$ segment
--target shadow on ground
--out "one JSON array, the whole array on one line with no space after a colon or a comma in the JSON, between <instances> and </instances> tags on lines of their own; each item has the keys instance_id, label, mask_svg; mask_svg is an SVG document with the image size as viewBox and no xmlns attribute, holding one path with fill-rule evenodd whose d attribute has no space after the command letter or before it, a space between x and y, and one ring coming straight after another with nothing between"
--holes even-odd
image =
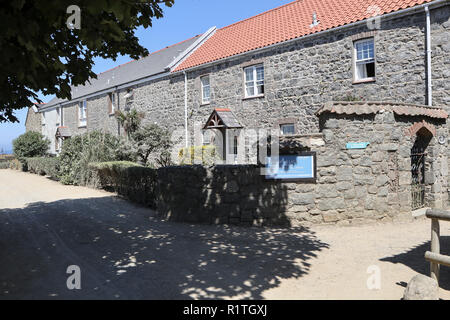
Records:
<instances>
[{"instance_id":1,"label":"shadow on ground","mask_svg":"<svg viewBox=\"0 0 450 320\"><path fill-rule=\"evenodd\" d=\"M160 221L148 209L136 206L114 197L87 199L64 200L48 203L33 203L22 209L0 209L0 298L7 299L35 298L86 299L207 299L239 298L261 299L263 291L278 286L281 279L300 277L309 272L309 261L329 246L317 238L313 232L305 228L273 229L199 225L192 225ZM68 290L66 286L67 277L66 270L69 265L78 265L81 269L81 290Z\"/></svg>"},{"instance_id":2,"label":"shadow on ground","mask_svg":"<svg viewBox=\"0 0 450 320\"><path fill-rule=\"evenodd\" d=\"M380 259L380 261L385 261L393 263L399 263L404 265L412 269L418 273L429 276L430 274L430 263L424 259L425 252L430 250L430 241L428 241L414 247L408 251L397 255ZM441 265L440 272L440 279L439 283L440 287L446 290L450 290L450 268ZM446 255L450 255L450 236L441 236L440 239L441 253ZM412 279L405 279L405 281L409 281Z\"/></svg>"}]
</instances>

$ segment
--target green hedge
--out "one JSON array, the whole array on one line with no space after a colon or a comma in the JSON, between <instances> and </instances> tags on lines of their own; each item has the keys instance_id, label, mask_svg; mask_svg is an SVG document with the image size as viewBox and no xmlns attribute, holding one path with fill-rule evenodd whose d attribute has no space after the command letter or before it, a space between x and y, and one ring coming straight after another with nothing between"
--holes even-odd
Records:
<instances>
[{"instance_id":1,"label":"green hedge","mask_svg":"<svg viewBox=\"0 0 450 320\"><path fill-rule=\"evenodd\" d=\"M59 179L59 159L55 157L34 157L32 158L27 158L25 159L28 171L41 175L45 175L49 176L54 179Z\"/></svg>"},{"instance_id":2,"label":"green hedge","mask_svg":"<svg viewBox=\"0 0 450 320\"><path fill-rule=\"evenodd\" d=\"M112 188L120 195L132 201L152 207L155 207L156 203L155 200L156 170L131 162L125 161L117 161L113 162L92 163L88 166L92 171L96 172L99 177L101 185L104 189Z\"/></svg>"}]
</instances>

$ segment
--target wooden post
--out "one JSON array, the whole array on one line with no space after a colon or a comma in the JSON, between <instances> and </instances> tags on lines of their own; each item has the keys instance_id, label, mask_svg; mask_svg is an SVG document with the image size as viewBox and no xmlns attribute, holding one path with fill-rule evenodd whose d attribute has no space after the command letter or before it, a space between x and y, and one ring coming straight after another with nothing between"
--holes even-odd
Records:
<instances>
[{"instance_id":1,"label":"wooden post","mask_svg":"<svg viewBox=\"0 0 450 320\"><path fill-rule=\"evenodd\" d=\"M433 253L440 254L440 243L439 239L440 233L440 229L439 220L434 218L432 219L431 230L431 252ZM439 264L435 262L430 262L431 276L434 279L439 283Z\"/></svg>"}]
</instances>

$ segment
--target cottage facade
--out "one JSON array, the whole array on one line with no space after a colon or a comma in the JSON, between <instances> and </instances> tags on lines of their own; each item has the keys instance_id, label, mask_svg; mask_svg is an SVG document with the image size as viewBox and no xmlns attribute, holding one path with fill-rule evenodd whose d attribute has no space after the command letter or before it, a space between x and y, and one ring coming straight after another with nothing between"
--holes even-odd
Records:
<instances>
[{"instance_id":1,"label":"cottage facade","mask_svg":"<svg viewBox=\"0 0 450 320\"><path fill-rule=\"evenodd\" d=\"M361 215L376 212L373 216L384 217L392 215L392 210L404 212L416 209L412 196L422 197L419 207L425 204L441 207L447 207L449 182L448 173L449 158L447 113L450 108L450 0L404 0L395 2L354 0L338 1L301 0L291 3L220 29L212 28L201 35L101 74L89 85L73 89L73 101L54 100L38 109L44 119L54 112L62 118L59 123L42 122L42 132L60 146L56 134L58 125L67 137L91 130L102 130L118 135L124 134L113 115L115 110L135 109L145 114L144 122L156 123L177 134L182 142L177 148L192 145L217 144L217 131L222 133L223 160L236 164L258 164L258 158L249 151L252 147L247 137L240 139L241 129L267 129L293 141L300 139L302 147L296 151L317 151L317 179L314 185L289 185L286 194L296 193L286 201L286 213L313 222L340 219L348 208L358 208ZM427 139L426 181L421 177L421 192L412 193L412 181L416 178L412 168L416 142ZM341 115L325 107L331 101L354 101L349 111ZM371 146L363 151L346 151L345 143L359 140L358 136ZM392 106L398 106L411 112L420 108L421 112L398 115ZM358 101L366 101L372 111L364 116L363 103ZM239 151L245 151L251 155L237 160ZM438 117L430 116L427 109L440 113ZM384 167L391 164L395 167L395 173ZM391 110L386 113L385 108L372 109L381 105ZM331 194L335 195L334 202L326 197ZM379 159L390 159L386 163Z\"/></svg>"},{"instance_id":2,"label":"cottage facade","mask_svg":"<svg viewBox=\"0 0 450 320\"><path fill-rule=\"evenodd\" d=\"M62 122L74 134L101 129L120 136L121 132L110 106L116 109L134 108L145 114L145 121L159 124L173 130L188 127L190 144L194 144L194 124L204 124L215 108L229 108L246 128L276 129L289 134L301 134L318 132L320 128L314 113L328 101L351 99L370 101L387 101L447 107L450 103L448 76L450 72L449 46L450 22L450 6L448 1L407 1L397 4L385 5L383 1L374 1L371 7L365 1L353 0L356 19L338 13L346 3L330 1L332 16L327 11L321 12L320 2L309 0L292 3L221 29L212 28L202 35L157 53L157 59L150 57L129 63L99 75L99 79L81 88L73 88L73 101L53 100L39 110L43 113L62 107ZM146 66L162 59L172 68L145 71ZM282 22L277 24L279 19L301 21L288 35ZM382 10L378 20L366 19L369 8ZM272 31L274 35L252 39L251 31ZM428 76L427 49L431 52L431 77ZM141 78L128 76L137 68L141 66ZM57 131L54 127L43 131L47 136ZM173 58L173 53L187 50L181 57ZM430 48L427 47L427 29L430 33ZM427 11L431 25L427 28ZM224 39L228 39L225 46L220 44Z\"/></svg>"}]
</instances>

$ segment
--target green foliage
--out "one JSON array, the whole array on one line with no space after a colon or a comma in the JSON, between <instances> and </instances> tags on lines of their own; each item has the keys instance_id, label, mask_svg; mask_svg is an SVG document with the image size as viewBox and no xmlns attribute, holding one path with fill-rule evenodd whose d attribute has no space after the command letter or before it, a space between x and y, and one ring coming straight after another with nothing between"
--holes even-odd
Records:
<instances>
[{"instance_id":1,"label":"green foliage","mask_svg":"<svg viewBox=\"0 0 450 320\"><path fill-rule=\"evenodd\" d=\"M139 129L141 123L143 118L144 118L144 114L134 109L130 110L132 111L124 112L118 110L115 112L115 116L120 125L123 127L127 135L128 139Z\"/></svg>"},{"instance_id":2,"label":"green foliage","mask_svg":"<svg viewBox=\"0 0 450 320\"><path fill-rule=\"evenodd\" d=\"M217 152L215 146L209 145L204 146L193 146L188 148L184 148L179 151L179 160L181 165L188 165L201 164L207 166L214 165L216 161L220 160L219 154Z\"/></svg>"},{"instance_id":3,"label":"green foliage","mask_svg":"<svg viewBox=\"0 0 450 320\"><path fill-rule=\"evenodd\" d=\"M0 169L9 169L10 167L10 162L8 161L1 161L0 164Z\"/></svg>"},{"instance_id":4,"label":"green foliage","mask_svg":"<svg viewBox=\"0 0 450 320\"><path fill-rule=\"evenodd\" d=\"M171 164L170 157L170 151L172 144L169 131L155 124L148 124L134 132L131 136L134 149L140 161L145 165L149 165L150 156L152 156L158 166L167 166Z\"/></svg>"},{"instance_id":5,"label":"green foliage","mask_svg":"<svg viewBox=\"0 0 450 320\"><path fill-rule=\"evenodd\" d=\"M29 172L35 173L41 175L45 175L49 176L54 179L59 179L59 158L53 157L34 157L32 158L26 158L27 167Z\"/></svg>"},{"instance_id":6,"label":"green foliage","mask_svg":"<svg viewBox=\"0 0 450 320\"><path fill-rule=\"evenodd\" d=\"M16 138L13 142L13 148L14 154L20 161L24 161L28 157L37 157L44 156L47 152L49 148L50 141L41 134L36 132L29 131Z\"/></svg>"},{"instance_id":7,"label":"green foliage","mask_svg":"<svg viewBox=\"0 0 450 320\"><path fill-rule=\"evenodd\" d=\"M89 169L89 163L94 162L100 162L122 160L128 160L121 150L120 144L120 140L113 135L99 131L93 131L81 135L75 136L65 141L63 145L62 150L59 156L60 166L60 179L63 184L85 185L96 184L96 178Z\"/></svg>"},{"instance_id":8,"label":"green foliage","mask_svg":"<svg viewBox=\"0 0 450 320\"><path fill-rule=\"evenodd\" d=\"M0 122L9 121L18 122L13 110L32 106L35 101L40 102L37 92L41 91L45 95L55 94L59 98L71 99L70 85L76 86L85 84L88 79L97 77L92 69L96 57L115 60L119 55L128 55L134 59L148 55L148 50L141 46L135 34L138 27L151 27L154 18L158 19L163 16L163 5L171 7L175 0L116 0L112 1L100 0L81 0L77 1L61 0L36 1L32 0L15 0L13 1L3 1L0 10L0 46L1 50L0 63L2 70L0 81ZM81 28L71 30L66 25L68 18L73 14L65 12L72 3L78 5L81 10Z\"/></svg>"},{"instance_id":9,"label":"green foliage","mask_svg":"<svg viewBox=\"0 0 450 320\"><path fill-rule=\"evenodd\" d=\"M157 175L156 170L142 166L136 163L124 161L117 161L115 162L92 163L88 166L92 171L96 172L103 188L113 188L118 194L138 203L139 203L153 207L155 206L155 193L156 179Z\"/></svg>"}]
</instances>

